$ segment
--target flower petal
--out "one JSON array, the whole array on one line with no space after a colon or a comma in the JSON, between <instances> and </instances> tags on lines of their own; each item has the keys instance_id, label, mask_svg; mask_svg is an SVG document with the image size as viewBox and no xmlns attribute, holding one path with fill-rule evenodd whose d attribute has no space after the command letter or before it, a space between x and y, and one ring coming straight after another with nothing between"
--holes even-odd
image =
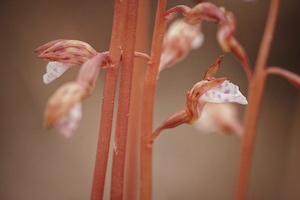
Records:
<instances>
[{"instance_id":1,"label":"flower petal","mask_svg":"<svg viewBox=\"0 0 300 200\"><path fill-rule=\"evenodd\" d=\"M202 43L204 38L202 33L200 32L201 28L201 24L192 25L185 23L182 19L178 19L171 24L168 29L166 33L164 38L163 49L161 55L159 70L160 71L167 68L180 61L187 56L191 49L194 49L200 47Z\"/></svg>"},{"instance_id":2,"label":"flower petal","mask_svg":"<svg viewBox=\"0 0 300 200\"><path fill-rule=\"evenodd\" d=\"M243 134L243 127L238 117L238 112L237 108L234 104L230 103L224 103L220 104L216 103L207 103L203 108L201 117L195 122L194 127L197 130L202 133L210 133L217 132L227 134L235 133L236 135L241 137Z\"/></svg>"},{"instance_id":3,"label":"flower petal","mask_svg":"<svg viewBox=\"0 0 300 200\"><path fill-rule=\"evenodd\" d=\"M73 136L75 131L77 128L82 117L81 103L77 103L70 109L68 114L62 118L58 119L55 124L55 126L59 131L65 138L69 138Z\"/></svg>"},{"instance_id":4,"label":"flower petal","mask_svg":"<svg viewBox=\"0 0 300 200\"><path fill-rule=\"evenodd\" d=\"M65 63L69 63L82 65L85 61L93 57L97 54L97 52L92 46L87 43L81 41L75 40L57 40L48 43L41 47L34 51L41 54L38 57L48 61L56 61ZM45 50L41 52L42 51L40 49Z\"/></svg>"},{"instance_id":5,"label":"flower petal","mask_svg":"<svg viewBox=\"0 0 300 200\"><path fill-rule=\"evenodd\" d=\"M63 63L54 61L55 62L49 62L46 67L46 74L44 74L43 79L44 83L47 84L48 84L54 80L62 75L66 70L72 66L72 64Z\"/></svg>"},{"instance_id":6,"label":"flower petal","mask_svg":"<svg viewBox=\"0 0 300 200\"><path fill-rule=\"evenodd\" d=\"M239 87L231 83L227 80L220 85L211 89L203 94L199 99L198 101L203 102L219 103L223 103L232 102L241 104L245 105L249 103L248 102L245 96L239 91Z\"/></svg>"},{"instance_id":7,"label":"flower petal","mask_svg":"<svg viewBox=\"0 0 300 200\"><path fill-rule=\"evenodd\" d=\"M201 47L202 43L203 45L204 39L204 35L201 31L194 39L192 42L191 47L192 49L196 49L200 47Z\"/></svg>"}]
</instances>

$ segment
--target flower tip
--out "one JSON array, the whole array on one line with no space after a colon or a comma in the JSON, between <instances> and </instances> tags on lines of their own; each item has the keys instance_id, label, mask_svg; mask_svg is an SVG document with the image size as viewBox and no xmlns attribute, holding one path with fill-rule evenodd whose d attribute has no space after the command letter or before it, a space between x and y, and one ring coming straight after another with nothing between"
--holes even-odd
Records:
<instances>
[{"instance_id":1,"label":"flower tip","mask_svg":"<svg viewBox=\"0 0 300 200\"><path fill-rule=\"evenodd\" d=\"M51 47L58 42L63 41L63 39L56 39L58 40L54 40L47 43L41 46L34 50L34 53L40 53L46 50Z\"/></svg>"},{"instance_id":2,"label":"flower tip","mask_svg":"<svg viewBox=\"0 0 300 200\"><path fill-rule=\"evenodd\" d=\"M224 55L220 55L216 61L208 68L204 76L204 79L211 78L209 77L214 77L214 76L218 70L221 62L224 57Z\"/></svg>"}]
</instances>

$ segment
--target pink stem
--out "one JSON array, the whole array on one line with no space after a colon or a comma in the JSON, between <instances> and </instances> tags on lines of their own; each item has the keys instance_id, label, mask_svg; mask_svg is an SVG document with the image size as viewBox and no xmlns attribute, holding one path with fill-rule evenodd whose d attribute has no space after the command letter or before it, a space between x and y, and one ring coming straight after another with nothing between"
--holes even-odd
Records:
<instances>
[{"instance_id":1,"label":"pink stem","mask_svg":"<svg viewBox=\"0 0 300 200\"><path fill-rule=\"evenodd\" d=\"M125 3L127 7L125 25L126 29L124 32L122 61L122 65L120 81L118 108L116 127L113 156L112 167L111 185L111 189L110 198L113 200L123 200L125 165L125 159L127 143L128 125L129 120L130 102L132 82L133 69L134 63L134 57L136 34L137 21L138 5L138 0L126 0Z\"/></svg>"},{"instance_id":2,"label":"pink stem","mask_svg":"<svg viewBox=\"0 0 300 200\"><path fill-rule=\"evenodd\" d=\"M111 136L114 103L115 97L116 88L118 76L118 68L121 55L122 38L124 30L124 25L126 10L126 5L120 1L116 0L115 2L114 17L112 32L111 37L111 41L109 53L112 61L113 67L108 68L106 72L104 87L102 105L101 115L100 126L96 156L92 189L91 196L91 200L99 200L103 199L104 188L105 182L110 140Z\"/></svg>"},{"instance_id":3,"label":"pink stem","mask_svg":"<svg viewBox=\"0 0 300 200\"><path fill-rule=\"evenodd\" d=\"M143 83L145 71L145 67L146 63L144 59L135 59L134 67L133 72L132 89L130 110L129 125L129 129L127 140L127 148L125 168L124 199L127 200L135 200L139 199L140 173L140 133L141 111L141 107L142 103L141 99L143 91ZM148 39L149 41L149 0L139 1L138 21L137 23L136 46L136 50L143 52L147 52L149 45ZM137 57L137 52L135 52L135 56ZM149 57L146 61L150 60L150 55Z\"/></svg>"},{"instance_id":4,"label":"pink stem","mask_svg":"<svg viewBox=\"0 0 300 200\"><path fill-rule=\"evenodd\" d=\"M166 25L165 11L166 9L166 0L159 0L158 3L156 13L156 17L152 42L151 56L152 60L148 64L144 86L144 90L142 100L143 101L142 108L141 131L141 184L140 199L147 200L151 200L152 184L152 128L153 118L154 98L159 65L162 46Z\"/></svg>"},{"instance_id":5,"label":"pink stem","mask_svg":"<svg viewBox=\"0 0 300 200\"><path fill-rule=\"evenodd\" d=\"M253 78L250 82L249 87L249 104L247 107L245 119L245 131L243 140L242 145L242 153L240 163L240 167L238 175L236 196L236 200L242 200L246 199L249 180L251 161L253 152L254 140L256 131L260 108L267 75L266 68L266 64L267 60L270 50L271 46L276 22L279 8L279 0L271 0L270 10L267 22L261 44L256 64Z\"/></svg>"}]
</instances>

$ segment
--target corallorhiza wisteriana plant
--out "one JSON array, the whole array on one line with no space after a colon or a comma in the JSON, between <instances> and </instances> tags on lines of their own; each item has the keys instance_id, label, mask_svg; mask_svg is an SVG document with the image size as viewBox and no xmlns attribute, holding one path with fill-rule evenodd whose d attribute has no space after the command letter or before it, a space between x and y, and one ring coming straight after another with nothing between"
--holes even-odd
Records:
<instances>
[{"instance_id":1,"label":"corallorhiza wisteriana plant","mask_svg":"<svg viewBox=\"0 0 300 200\"><path fill-rule=\"evenodd\" d=\"M121 62L122 66L117 115L112 166L112 174L110 198L115 199L131 198L136 199L137 195L144 200L151 199L152 175L152 144L164 129L173 128L183 123L195 124L195 128L205 132L211 132L234 133L242 139L241 159L237 185L236 199L246 199L253 143L261 101L266 80L269 74L276 74L285 78L300 89L300 76L294 73L278 67L266 67L279 7L279 0L271 0L269 13L263 37L255 66L251 67L246 51L235 37L236 23L234 14L225 8L206 2L197 1L196 5L191 8L184 5L179 5L166 10L166 0L158 1L150 54L136 51L135 45L137 38L137 28L146 28L144 23L138 23L138 17L143 17L143 12L138 12L139 9L148 9L143 2L136 0L115 1L114 8L114 17L109 51L103 52L98 52L90 45L82 41L61 39L47 43L34 51L39 54L39 58L49 61L43 79L46 85L60 76L71 66L80 66L76 80L63 85L50 97L45 113L45 127L56 127L66 138L70 138L74 133L81 119L81 104L82 100L92 94L100 69L106 69L102 106L98 146L96 158L91 200L102 199L103 195L112 126L113 112L117 81ZM186 102L185 107L167 119L156 129L152 128L155 87L161 71L172 66L186 57L191 50L195 50L200 47L204 39L201 26L204 21L213 21L217 26L216 39L224 52L231 52L240 62L247 76L249 83L248 99L240 92L238 87L224 78L214 77L224 56L221 56L209 67L204 75L199 75L199 81L185 94ZM128 182L124 181L125 174L129 177L135 176L134 172L125 170L125 165L129 164L126 155L127 144L140 146L140 158L135 157L139 162L140 182ZM132 84L136 57L144 59L147 63L146 73L143 81ZM240 123L234 103L247 105L244 119L244 123ZM135 126L140 139L139 143L134 143L127 140L128 130ZM131 96L131 92L136 89L138 84L143 90L138 97ZM131 101L140 102L141 107L130 107ZM134 114L142 116L133 122L129 118ZM139 185L136 187L125 187L127 184ZM195 67L200 66L196 62Z\"/></svg>"}]
</instances>

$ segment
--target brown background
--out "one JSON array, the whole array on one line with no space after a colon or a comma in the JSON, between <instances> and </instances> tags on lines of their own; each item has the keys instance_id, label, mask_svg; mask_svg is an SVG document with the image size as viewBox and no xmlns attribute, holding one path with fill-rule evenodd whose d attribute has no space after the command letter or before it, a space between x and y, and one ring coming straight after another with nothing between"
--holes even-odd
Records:
<instances>
[{"instance_id":1,"label":"brown background","mask_svg":"<svg viewBox=\"0 0 300 200\"><path fill-rule=\"evenodd\" d=\"M46 42L60 38L81 40L89 43L98 51L106 51L109 46L113 7L113 0L87 0L83 1L63 0L40 1L36 0L21 1L13 0L2 0L0 4L0 20L1 70L0 89L1 93L0 104L0 199L9 200L51 200L55 199L66 200L86 200L90 196L101 104L104 72L101 72L94 94L83 102L84 117L74 138L66 141L54 130L46 131L43 126L43 112L48 98L62 83L75 79L78 68L74 67L60 79L46 86L42 82L46 62L36 58L32 50ZM217 133L207 135L199 133L192 127L184 125L172 130L165 131L155 144L154 159L154 200L195 200L199 199L210 200L233 200L239 158L240 140L234 136L226 137ZM299 92L281 77L271 76L268 80L264 97L256 144L249 196L249 200L279 200L284 199L295 200L300 198L300 125L300 101ZM185 94L202 76L205 70L222 53L215 39L216 26L212 23L204 23L203 28L205 41L201 49L192 52L187 59L161 74L158 84L155 106L155 127L171 114L185 105ZM268 64L283 67L299 74L300 32L299 28L300 20L299 13L300 1L296 0L282 1L272 52ZM240 0L221 1L215 0L215 4L224 6L235 13L238 20L237 38L247 50L252 64L254 65L268 9L269 1L259 0L251 6ZM232 55L226 53L218 76L225 76L234 83L238 84L243 93L247 95L247 84L244 72ZM168 7L179 4L191 5L190 1L169 0ZM239 106L241 117L245 107ZM150 9L155 11L155 3L152 3ZM151 20L154 16L152 11Z\"/></svg>"}]
</instances>

